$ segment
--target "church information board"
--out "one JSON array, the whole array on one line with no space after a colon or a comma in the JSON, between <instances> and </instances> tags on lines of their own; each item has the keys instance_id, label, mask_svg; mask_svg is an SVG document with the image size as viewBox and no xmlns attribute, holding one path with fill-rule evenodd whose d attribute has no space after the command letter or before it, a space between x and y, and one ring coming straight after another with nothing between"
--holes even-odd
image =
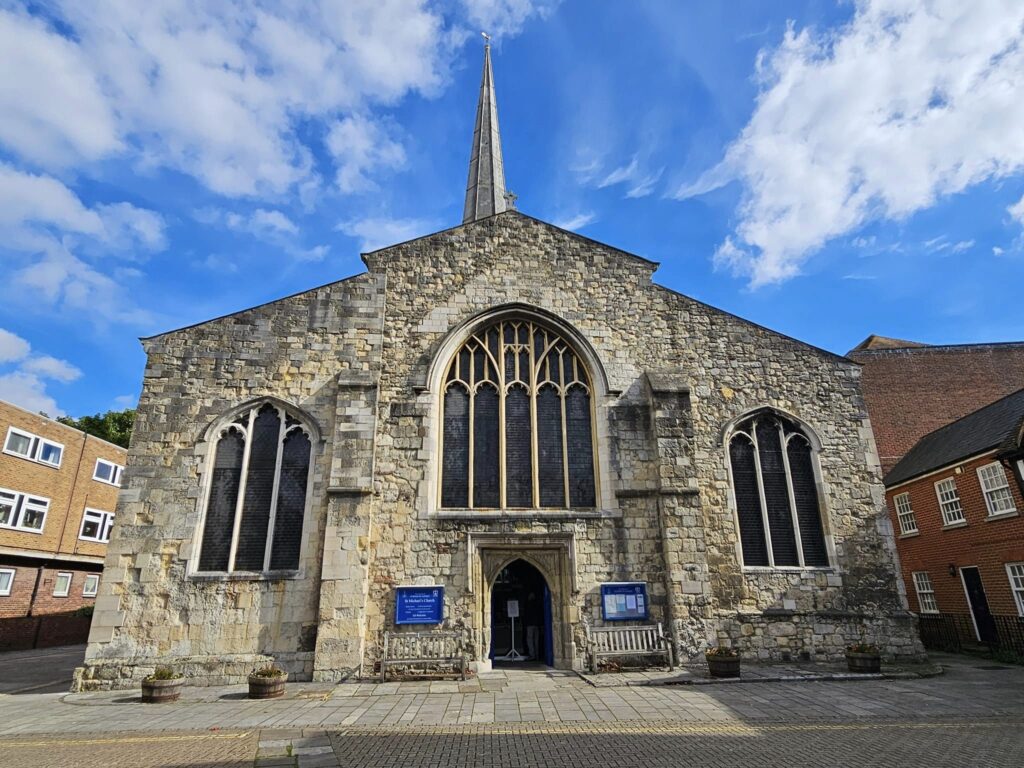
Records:
<instances>
[{"instance_id":1,"label":"church information board","mask_svg":"<svg viewBox=\"0 0 1024 768\"><path fill-rule=\"evenodd\" d=\"M396 614L395 621L396 625L415 624L439 624L443 621L444 603L444 586L400 586L396 588Z\"/></svg>"},{"instance_id":2,"label":"church information board","mask_svg":"<svg viewBox=\"0 0 1024 768\"><path fill-rule=\"evenodd\" d=\"M602 618L607 621L646 620L648 616L648 603L646 583L642 582L614 582L601 584Z\"/></svg>"}]
</instances>

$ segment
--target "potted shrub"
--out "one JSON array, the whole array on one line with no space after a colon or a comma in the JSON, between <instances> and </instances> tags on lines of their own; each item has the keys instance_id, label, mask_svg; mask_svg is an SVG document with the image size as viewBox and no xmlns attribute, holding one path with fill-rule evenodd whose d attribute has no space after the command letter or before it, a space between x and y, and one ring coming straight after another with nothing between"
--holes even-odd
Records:
<instances>
[{"instance_id":1,"label":"potted shrub","mask_svg":"<svg viewBox=\"0 0 1024 768\"><path fill-rule=\"evenodd\" d=\"M182 674L174 671L171 667L157 667L154 673L144 678L142 682L142 701L146 703L163 703L175 701L179 699L184 678Z\"/></svg>"},{"instance_id":2,"label":"potted shrub","mask_svg":"<svg viewBox=\"0 0 1024 768\"><path fill-rule=\"evenodd\" d=\"M710 675L715 678L735 678L740 676L740 664L741 658L739 652L734 648L720 646L709 648L705 654Z\"/></svg>"},{"instance_id":3,"label":"potted shrub","mask_svg":"<svg viewBox=\"0 0 1024 768\"><path fill-rule=\"evenodd\" d=\"M287 672L274 665L269 665L253 671L248 677L248 698L253 699L268 699L281 697L284 693L284 687L287 680Z\"/></svg>"},{"instance_id":4,"label":"potted shrub","mask_svg":"<svg viewBox=\"0 0 1024 768\"><path fill-rule=\"evenodd\" d=\"M879 673L881 669L881 657L879 648L873 644L863 643L855 643L846 648L846 657L849 671L856 673Z\"/></svg>"}]
</instances>

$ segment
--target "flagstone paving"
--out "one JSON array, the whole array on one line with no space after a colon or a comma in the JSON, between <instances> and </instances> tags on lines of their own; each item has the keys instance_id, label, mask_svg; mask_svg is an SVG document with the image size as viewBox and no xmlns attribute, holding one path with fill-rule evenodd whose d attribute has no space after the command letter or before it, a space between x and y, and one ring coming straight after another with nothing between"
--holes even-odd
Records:
<instances>
[{"instance_id":1,"label":"flagstone paving","mask_svg":"<svg viewBox=\"0 0 1024 768\"><path fill-rule=\"evenodd\" d=\"M243 687L187 688L180 703L142 706L137 691L80 694L0 695L0 768L7 766L236 766L319 768L326 766L497 766L561 765L574 766L787 764L791 765L1024 765L1024 669L969 658L942 656L946 674L933 678L770 682L718 685L592 685L575 674L548 670L504 669L467 682L449 681L290 685L286 699L267 701L248 701ZM766 761L766 753L785 757Z\"/></svg>"}]
</instances>

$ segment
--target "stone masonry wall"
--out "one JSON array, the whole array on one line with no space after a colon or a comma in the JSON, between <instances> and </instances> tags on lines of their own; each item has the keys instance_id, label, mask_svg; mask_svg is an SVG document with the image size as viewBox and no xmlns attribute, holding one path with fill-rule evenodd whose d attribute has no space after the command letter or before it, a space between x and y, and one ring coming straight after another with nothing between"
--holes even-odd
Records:
<instances>
[{"instance_id":1,"label":"stone masonry wall","mask_svg":"<svg viewBox=\"0 0 1024 768\"><path fill-rule=\"evenodd\" d=\"M572 530L575 536L576 605L582 620L599 621L599 582L629 578L649 581L655 618L670 622L681 648L689 654L716 640L733 642L774 657L806 649L835 658L847 641L872 638L893 654L920 654L895 575L892 533L884 508L875 448L860 393L857 366L706 306L652 283L653 264L511 212L368 255L370 271L388 274L375 486L380 502L379 539L372 541L367 626L368 663L381 631L391 626L393 586L405 583L446 583L449 619L456 624L470 621L475 610L466 563L465 536L483 531L543 535ZM597 410L610 426L598 446L613 471L603 479L612 500L596 517L476 516L471 520L450 519L434 510L429 480L436 469L436 425L429 418L438 394L429 388L430 365L447 335L473 318L503 305L523 305L547 312L578 331L591 346L606 372L610 389ZM723 439L727 422L766 404L795 415L815 429L824 447L820 458L836 567L826 572L745 571L740 568ZM760 617L773 610L787 613L813 631L793 634L763 628L761 619L735 623L741 612ZM683 382L652 396L645 377L668 368ZM574 626L577 664L581 627ZM666 420L667 409L680 411Z\"/></svg>"},{"instance_id":2,"label":"stone masonry wall","mask_svg":"<svg viewBox=\"0 0 1024 768\"><path fill-rule=\"evenodd\" d=\"M501 550L529 552L559 596L556 659L563 666L583 664L585 625L601 622L599 586L603 581L646 580L653 620L665 623L683 655L695 654L712 642L732 643L768 659L803 653L834 658L853 639L877 640L889 655L920 655L895 573L892 533L884 505L875 446L860 394L857 366L653 284L654 264L510 211L486 219L367 255L368 274L147 341L149 359L133 445L79 688L128 686L160 663L171 663L210 682L239 680L255 664L272 657L301 679L335 680L372 668L383 629L392 629L395 585L442 583L446 588L446 624L466 628L477 662L485 662L488 585L480 563L500 564ZM502 306L527 313L576 339L581 353L593 360L600 508L583 511L446 512L436 508L438 398L435 365L441 347ZM188 568L196 540L208 427L229 410L260 396L275 396L304 410L320 431L304 562L295 579L197 579ZM835 567L818 571L741 569L723 435L730 421L764 405L783 410L811 426L821 440L822 489Z\"/></svg>"},{"instance_id":3,"label":"stone masonry wall","mask_svg":"<svg viewBox=\"0 0 1024 768\"><path fill-rule=\"evenodd\" d=\"M319 623L318 613L329 489L349 480L350 465L332 459L342 447L353 447L345 412L346 388L342 385L353 377L374 378L380 357L381 278L363 275L201 325L147 339L148 362L124 482L100 587L85 663L76 685L86 688L131 686L161 662L195 675L199 682L236 682L271 657L299 679L311 678ZM203 578L190 575L189 563L197 543L202 481L208 446L203 439L209 427L234 408L261 396L274 396L303 410L319 430L321 443L312 447L314 470L311 509L305 527L306 546L298 577L289 579Z\"/></svg>"}]
</instances>

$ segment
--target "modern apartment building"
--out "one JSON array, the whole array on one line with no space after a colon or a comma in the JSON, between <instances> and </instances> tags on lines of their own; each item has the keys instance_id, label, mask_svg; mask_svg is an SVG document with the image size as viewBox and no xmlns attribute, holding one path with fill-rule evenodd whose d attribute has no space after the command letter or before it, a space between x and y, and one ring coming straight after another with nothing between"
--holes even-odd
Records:
<instances>
[{"instance_id":1,"label":"modern apartment building","mask_svg":"<svg viewBox=\"0 0 1024 768\"><path fill-rule=\"evenodd\" d=\"M94 602L113 519L127 450L45 417L0 401L0 437L3 441L0 453L0 619L69 612Z\"/></svg>"}]
</instances>

